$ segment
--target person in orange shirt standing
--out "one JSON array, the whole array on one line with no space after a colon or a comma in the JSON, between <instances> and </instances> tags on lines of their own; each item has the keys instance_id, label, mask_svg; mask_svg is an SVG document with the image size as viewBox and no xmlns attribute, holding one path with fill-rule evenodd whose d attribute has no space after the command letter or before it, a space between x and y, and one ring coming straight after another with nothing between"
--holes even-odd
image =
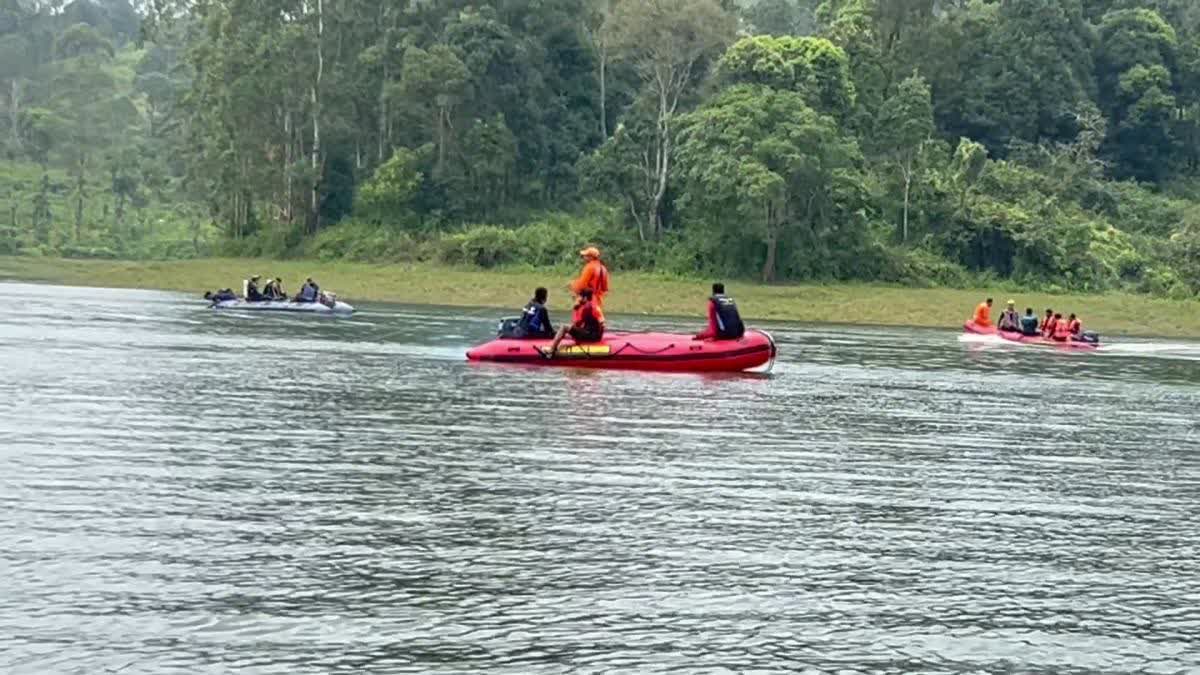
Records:
<instances>
[{"instance_id":1,"label":"person in orange shirt standing","mask_svg":"<svg viewBox=\"0 0 1200 675\"><path fill-rule=\"evenodd\" d=\"M609 271L600 259L600 251L595 247L588 247L580 251L580 255L584 260L584 266L579 276L570 286L572 293L579 296L584 289L592 290L594 304L599 308L603 307L604 298L609 289Z\"/></svg>"}]
</instances>

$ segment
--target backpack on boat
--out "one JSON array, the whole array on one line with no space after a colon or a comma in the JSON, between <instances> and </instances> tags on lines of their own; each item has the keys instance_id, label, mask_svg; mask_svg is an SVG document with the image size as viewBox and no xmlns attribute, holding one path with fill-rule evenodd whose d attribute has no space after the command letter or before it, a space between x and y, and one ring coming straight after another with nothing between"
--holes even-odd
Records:
<instances>
[{"instance_id":1,"label":"backpack on boat","mask_svg":"<svg viewBox=\"0 0 1200 675\"><path fill-rule=\"evenodd\" d=\"M1090 344L1099 344L1100 340L1100 336L1098 333L1091 331L1084 331L1082 334L1076 337L1076 341L1084 342Z\"/></svg>"}]
</instances>

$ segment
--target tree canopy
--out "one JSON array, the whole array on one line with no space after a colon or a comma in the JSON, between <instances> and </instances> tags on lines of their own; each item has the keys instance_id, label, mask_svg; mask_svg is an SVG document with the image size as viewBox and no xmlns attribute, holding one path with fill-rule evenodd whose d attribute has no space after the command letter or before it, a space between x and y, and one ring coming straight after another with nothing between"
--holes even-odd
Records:
<instances>
[{"instance_id":1,"label":"tree canopy","mask_svg":"<svg viewBox=\"0 0 1200 675\"><path fill-rule=\"evenodd\" d=\"M764 279L849 279L963 284L987 274L1052 287L1194 295L1200 288L1195 254L1200 226L1200 4L1184 0L509 0L382 3L359 0L153 0L75 0L69 3L0 2L0 253L149 257L236 253L552 264L585 240L603 243L617 265Z\"/></svg>"}]
</instances>

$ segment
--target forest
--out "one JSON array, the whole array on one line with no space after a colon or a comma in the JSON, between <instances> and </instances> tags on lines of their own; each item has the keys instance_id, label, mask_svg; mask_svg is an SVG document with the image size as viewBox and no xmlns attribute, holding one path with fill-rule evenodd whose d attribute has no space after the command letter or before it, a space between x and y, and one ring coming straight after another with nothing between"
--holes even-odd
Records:
<instances>
[{"instance_id":1,"label":"forest","mask_svg":"<svg viewBox=\"0 0 1200 675\"><path fill-rule=\"evenodd\" d=\"M112 258L178 258L223 255L538 267L569 264L582 244L599 244L613 268L775 281L859 281L958 286L990 280L1049 290L1125 290L1179 298L1200 294L1200 3L1189 0L409 0L0 0L0 255Z\"/></svg>"}]
</instances>

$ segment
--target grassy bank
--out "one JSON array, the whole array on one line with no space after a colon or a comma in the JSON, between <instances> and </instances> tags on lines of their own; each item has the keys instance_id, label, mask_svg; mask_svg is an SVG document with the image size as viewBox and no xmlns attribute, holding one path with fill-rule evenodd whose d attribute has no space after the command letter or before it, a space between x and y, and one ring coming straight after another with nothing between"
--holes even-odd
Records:
<instances>
[{"instance_id":1,"label":"grassy bank","mask_svg":"<svg viewBox=\"0 0 1200 675\"><path fill-rule=\"evenodd\" d=\"M243 259L209 259L162 262L139 262L21 258L0 258L0 278L78 285L176 290L199 295L208 288L239 287L242 278L253 273L282 277L290 291L308 275L349 302L375 301L514 309L526 301L534 287L545 284L551 291L552 308L566 308L569 273L559 270L488 270L427 265L384 265ZM982 298L991 293L999 305L1010 297L1041 312L1046 307L1079 312L1088 327L1109 334L1200 337L1200 302L1168 300L1125 294L1089 295L1057 295L973 289L918 289L850 284L770 286L730 282L730 288L747 318L859 324L958 327ZM617 271L606 309L610 313L686 316L701 316L708 282Z\"/></svg>"}]
</instances>

